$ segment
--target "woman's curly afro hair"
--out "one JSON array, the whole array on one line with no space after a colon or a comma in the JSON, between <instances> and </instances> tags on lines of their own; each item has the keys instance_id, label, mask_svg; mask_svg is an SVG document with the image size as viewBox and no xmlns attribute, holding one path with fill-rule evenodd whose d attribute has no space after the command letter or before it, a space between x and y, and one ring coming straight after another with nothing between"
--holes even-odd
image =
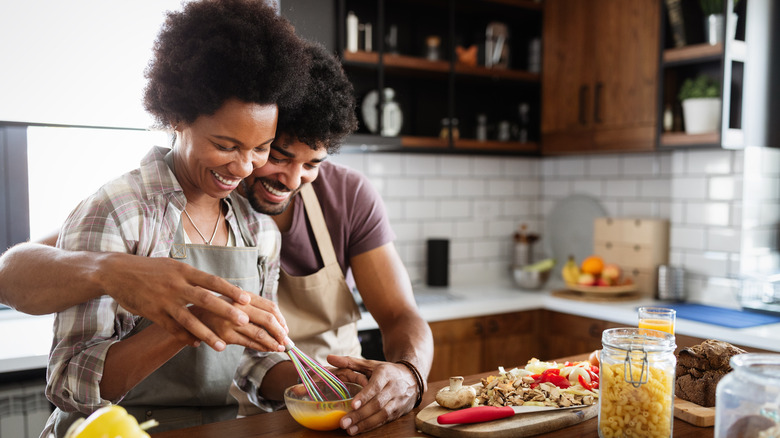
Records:
<instances>
[{"instance_id":1,"label":"woman's curly afro hair","mask_svg":"<svg viewBox=\"0 0 780 438\"><path fill-rule=\"evenodd\" d=\"M148 80L144 98L145 108L154 116L159 127L168 128L180 122L191 123L200 116L213 114L229 99L234 98L251 103L293 106L299 102L308 79L306 69L309 56L305 50L304 41L295 35L292 25L262 0L196 0L185 5L181 12L169 12L155 43L153 57L145 72Z\"/></svg>"},{"instance_id":2,"label":"woman's curly afro hair","mask_svg":"<svg viewBox=\"0 0 780 438\"><path fill-rule=\"evenodd\" d=\"M337 152L344 138L358 128L355 112L356 105L353 88L338 59L319 43L308 42L306 51L310 58L309 79L303 92L304 97L300 103L291 105L280 105L277 134L286 134L308 145L314 150L324 146L329 154Z\"/></svg>"}]
</instances>

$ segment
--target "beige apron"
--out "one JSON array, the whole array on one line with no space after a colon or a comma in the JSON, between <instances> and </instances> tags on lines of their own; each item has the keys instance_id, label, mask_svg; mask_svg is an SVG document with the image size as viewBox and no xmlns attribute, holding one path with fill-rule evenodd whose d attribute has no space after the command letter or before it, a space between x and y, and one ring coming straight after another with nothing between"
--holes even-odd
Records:
<instances>
[{"instance_id":1,"label":"beige apron","mask_svg":"<svg viewBox=\"0 0 780 438\"><path fill-rule=\"evenodd\" d=\"M326 356L330 354L349 356L361 356L361 347L358 338L356 321L362 317L341 269L316 195L310 184L306 184L300 191L308 218L311 224L324 266L321 270L311 275L298 277L292 276L281 270L278 291L279 305L290 329L289 336L301 350L319 362L327 365Z\"/></svg>"},{"instance_id":2,"label":"beige apron","mask_svg":"<svg viewBox=\"0 0 780 438\"><path fill-rule=\"evenodd\" d=\"M244 347L229 344L223 352L216 352L203 342L199 348L186 347L128 392L120 404L140 422L153 418L161 424L151 431L157 432L194 426L236 418L239 403L228 393ZM170 256L203 271L222 277L231 283L251 293L258 294L266 277L266 261L264 256L260 256L257 248L252 246L236 247L184 244L184 232L180 222L175 234ZM77 412L69 414L61 411L55 427L60 438L66 429L76 419L85 416ZM232 209L237 216L242 235L247 236L246 220L238 209ZM149 326L151 321L141 318L130 336Z\"/></svg>"}]
</instances>

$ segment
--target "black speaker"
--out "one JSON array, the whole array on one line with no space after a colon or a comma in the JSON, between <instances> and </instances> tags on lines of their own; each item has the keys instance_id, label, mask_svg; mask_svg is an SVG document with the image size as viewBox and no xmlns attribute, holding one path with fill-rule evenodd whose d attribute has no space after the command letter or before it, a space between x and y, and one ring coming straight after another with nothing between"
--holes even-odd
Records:
<instances>
[{"instance_id":1,"label":"black speaker","mask_svg":"<svg viewBox=\"0 0 780 438\"><path fill-rule=\"evenodd\" d=\"M427 239L427 286L448 286L449 282L449 240L445 239Z\"/></svg>"}]
</instances>

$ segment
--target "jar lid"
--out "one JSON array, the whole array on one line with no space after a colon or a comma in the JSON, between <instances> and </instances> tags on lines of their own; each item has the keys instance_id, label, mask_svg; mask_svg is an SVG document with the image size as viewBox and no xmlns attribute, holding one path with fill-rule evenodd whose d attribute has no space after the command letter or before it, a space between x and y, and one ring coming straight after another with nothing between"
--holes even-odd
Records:
<instances>
[{"instance_id":1,"label":"jar lid","mask_svg":"<svg viewBox=\"0 0 780 438\"><path fill-rule=\"evenodd\" d=\"M733 356L730 360L730 366L736 371L742 374L746 374L750 378L755 379L766 385L780 387L780 354L764 353L744 353Z\"/></svg>"},{"instance_id":2,"label":"jar lid","mask_svg":"<svg viewBox=\"0 0 780 438\"><path fill-rule=\"evenodd\" d=\"M602 344L606 347L617 349L633 351L660 352L673 351L676 347L674 335L658 330L634 328L616 328L605 330L602 334Z\"/></svg>"}]
</instances>

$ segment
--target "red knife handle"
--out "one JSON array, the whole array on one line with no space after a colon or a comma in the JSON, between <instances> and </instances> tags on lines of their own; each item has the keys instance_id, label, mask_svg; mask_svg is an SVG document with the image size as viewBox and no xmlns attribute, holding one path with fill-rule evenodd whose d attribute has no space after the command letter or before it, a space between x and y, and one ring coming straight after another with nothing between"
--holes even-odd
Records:
<instances>
[{"instance_id":1,"label":"red knife handle","mask_svg":"<svg viewBox=\"0 0 780 438\"><path fill-rule=\"evenodd\" d=\"M468 408L444 414L438 416L437 420L439 424L463 424L484 422L509 417L515 414L514 409L510 406L499 407L489 406L479 406Z\"/></svg>"}]
</instances>

